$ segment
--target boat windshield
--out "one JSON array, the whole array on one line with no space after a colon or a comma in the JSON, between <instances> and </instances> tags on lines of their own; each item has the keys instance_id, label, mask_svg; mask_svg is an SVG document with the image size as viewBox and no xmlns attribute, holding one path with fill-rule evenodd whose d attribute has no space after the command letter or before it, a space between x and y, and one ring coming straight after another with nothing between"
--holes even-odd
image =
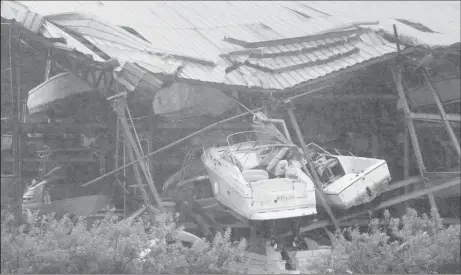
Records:
<instances>
[{"instance_id":1,"label":"boat windshield","mask_svg":"<svg viewBox=\"0 0 461 275\"><path fill-rule=\"evenodd\" d=\"M349 156L354 156L352 153L346 150L340 149L325 148L318 145L312 142L313 143L309 143L306 147L309 153L310 154L315 153L323 155L336 156L340 156L344 155Z\"/></svg>"},{"instance_id":2,"label":"boat windshield","mask_svg":"<svg viewBox=\"0 0 461 275\"><path fill-rule=\"evenodd\" d=\"M328 155L333 156L333 154L329 152L331 150L328 150L320 146L315 143L311 142L306 147L306 148L310 155L315 153L323 155Z\"/></svg>"},{"instance_id":3,"label":"boat windshield","mask_svg":"<svg viewBox=\"0 0 461 275\"><path fill-rule=\"evenodd\" d=\"M286 147L297 147L293 144L287 143L285 140L281 139L278 135L274 135L266 131L246 131L232 134L227 137L228 147L229 145L229 151L234 152L242 152L247 151L258 150L277 147L281 148Z\"/></svg>"}]
</instances>

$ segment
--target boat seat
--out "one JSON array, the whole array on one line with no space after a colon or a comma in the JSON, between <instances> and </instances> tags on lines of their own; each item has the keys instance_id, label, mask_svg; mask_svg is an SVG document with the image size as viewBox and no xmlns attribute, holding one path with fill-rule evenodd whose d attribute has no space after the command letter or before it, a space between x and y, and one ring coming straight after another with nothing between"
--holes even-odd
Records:
<instances>
[{"instance_id":1,"label":"boat seat","mask_svg":"<svg viewBox=\"0 0 461 275\"><path fill-rule=\"evenodd\" d=\"M330 170L330 173L332 173L331 170L334 166L338 164L340 162L337 159L333 158L331 159L329 159L322 163L321 164L317 169L320 175L322 176L324 174L325 170ZM332 179L328 180L331 181L331 180Z\"/></svg>"},{"instance_id":2,"label":"boat seat","mask_svg":"<svg viewBox=\"0 0 461 275\"><path fill-rule=\"evenodd\" d=\"M248 182L252 182L269 179L269 174L266 170L258 169L251 169L247 170L244 170L242 173L244 179Z\"/></svg>"},{"instance_id":3,"label":"boat seat","mask_svg":"<svg viewBox=\"0 0 461 275\"><path fill-rule=\"evenodd\" d=\"M323 165L326 167L331 168L338 164L340 162L337 159L333 158L332 159L328 159Z\"/></svg>"}]
</instances>

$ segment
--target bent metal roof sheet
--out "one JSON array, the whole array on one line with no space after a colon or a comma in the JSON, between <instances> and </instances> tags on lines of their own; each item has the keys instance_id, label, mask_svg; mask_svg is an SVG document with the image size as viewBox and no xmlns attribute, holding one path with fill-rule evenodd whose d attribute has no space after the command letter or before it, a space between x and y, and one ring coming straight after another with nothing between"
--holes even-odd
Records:
<instances>
[{"instance_id":1,"label":"bent metal roof sheet","mask_svg":"<svg viewBox=\"0 0 461 275\"><path fill-rule=\"evenodd\" d=\"M376 20L376 18L346 15L333 7L327 8L321 3L311 5L307 2L274 1L262 2L253 1L245 2L222 1L208 2L193 1L189 2L181 1L162 2L158 1L132 1L128 2L110 1L72 1L68 2L50 1L19 1L33 11L45 16L49 22L77 33L109 56L125 61L134 62L155 74L161 75L171 71L172 64L178 67L177 77L181 79L275 90L282 90L296 86L358 64L396 52L395 45L385 40L371 29L381 29L379 24L353 24L359 20ZM123 30L121 26L132 28L143 37L145 41Z\"/></svg>"}]
</instances>

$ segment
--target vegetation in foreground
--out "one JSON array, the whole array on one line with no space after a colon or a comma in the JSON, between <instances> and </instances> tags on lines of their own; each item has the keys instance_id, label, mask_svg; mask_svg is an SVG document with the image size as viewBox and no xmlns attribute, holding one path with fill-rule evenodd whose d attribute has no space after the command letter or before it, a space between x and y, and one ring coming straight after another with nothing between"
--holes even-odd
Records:
<instances>
[{"instance_id":1,"label":"vegetation in foreground","mask_svg":"<svg viewBox=\"0 0 461 275\"><path fill-rule=\"evenodd\" d=\"M229 230L224 234L216 236L213 242L187 247L181 243L168 241L181 229L169 226L159 225L152 226L142 221L117 221L110 216L88 229L85 221L81 219L75 222L67 217L58 221L51 216L36 217L35 226L29 225L27 232L17 230L11 227L11 216L2 214L1 233L1 273L27 274L34 273L50 274L65 273L82 274L101 273L111 274L157 273L170 274L243 273L247 271L248 263L243 256L246 245L245 240L232 244ZM460 225L444 227L437 213L419 215L411 208L402 219L392 219L387 211L383 220L371 220L367 233L361 232L356 228L350 228L336 234L332 255L317 263L315 270L321 273L366 273L370 274L409 273L461 273L460 264ZM146 256L140 256L150 247ZM312 268L304 272L313 272Z\"/></svg>"},{"instance_id":2,"label":"vegetation in foreground","mask_svg":"<svg viewBox=\"0 0 461 275\"><path fill-rule=\"evenodd\" d=\"M444 227L441 219L436 210L429 215L424 214L420 215L413 209L409 209L402 219L392 218L386 209L383 220L374 219L370 222L367 232L360 232L358 228L349 228L336 234L331 256L318 263L316 270L322 273L334 273L389 274L461 274L460 247L460 224Z\"/></svg>"},{"instance_id":3,"label":"vegetation in foreground","mask_svg":"<svg viewBox=\"0 0 461 275\"><path fill-rule=\"evenodd\" d=\"M243 255L246 245L244 240L236 244L230 241L230 230L216 236L212 243L206 242L188 248L180 242L172 242L179 229L169 226L160 225L152 226L141 220L131 222L126 220L118 221L112 217L108 217L87 229L86 223L82 218L75 222L68 218L64 218L58 221L51 215L39 217L35 215L35 225L28 228L27 233L20 232L8 226L12 217L8 216L2 218L1 231L1 266L2 274L10 273L19 274L64 274L68 273L79 274L134 274L138 273L149 274L169 274L244 273L245 263Z\"/></svg>"}]
</instances>

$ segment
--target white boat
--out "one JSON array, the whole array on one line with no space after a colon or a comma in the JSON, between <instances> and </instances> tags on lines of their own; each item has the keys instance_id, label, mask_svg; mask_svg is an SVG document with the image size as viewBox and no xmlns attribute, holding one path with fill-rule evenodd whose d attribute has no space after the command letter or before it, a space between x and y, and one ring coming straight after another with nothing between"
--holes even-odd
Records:
<instances>
[{"instance_id":1,"label":"white boat","mask_svg":"<svg viewBox=\"0 0 461 275\"><path fill-rule=\"evenodd\" d=\"M41 114L50 108L56 107L60 103L71 96L88 92L93 90L90 86L74 75L70 73L61 73L45 81L36 87L29 91L27 106L29 114L39 115ZM64 106L59 109L65 112L67 108ZM71 106L71 103L67 105Z\"/></svg>"},{"instance_id":2,"label":"white boat","mask_svg":"<svg viewBox=\"0 0 461 275\"><path fill-rule=\"evenodd\" d=\"M227 138L228 146L207 148L202 155L202 160L205 165L212 187L214 196L220 203L248 220L270 220L314 215L317 213L315 187L313 182L302 170L300 149L292 143L270 123L270 130L258 131L249 131L232 134Z\"/></svg>"},{"instance_id":3,"label":"white boat","mask_svg":"<svg viewBox=\"0 0 461 275\"><path fill-rule=\"evenodd\" d=\"M46 174L39 181L34 180L31 185L26 188L22 198L22 208L28 217L32 211L39 211L39 214L55 213L59 215L67 213L79 216L87 216L100 210L109 204L112 200L111 196L102 193L96 194L91 187L81 187L81 182L76 182L75 175L68 172L72 169L68 166L57 166ZM92 170L88 168L88 173Z\"/></svg>"},{"instance_id":4,"label":"white boat","mask_svg":"<svg viewBox=\"0 0 461 275\"><path fill-rule=\"evenodd\" d=\"M354 206L370 202L375 199L391 180L391 176L386 161L381 159L359 157L340 154L336 149L336 153L331 153L314 143L310 143L307 147L309 153L309 157L313 163L319 175L323 185L323 190L330 205L343 209L348 209Z\"/></svg>"},{"instance_id":5,"label":"white boat","mask_svg":"<svg viewBox=\"0 0 461 275\"><path fill-rule=\"evenodd\" d=\"M28 215L30 215L31 211L36 211L38 210L40 214L44 214L55 213L59 215L66 214L66 213L73 214L79 216L88 216L94 213L108 205L111 201L110 196L106 195L99 194L95 195L82 196L52 201L48 203L38 202L28 202L30 203L23 202L22 208L28 212Z\"/></svg>"}]
</instances>

